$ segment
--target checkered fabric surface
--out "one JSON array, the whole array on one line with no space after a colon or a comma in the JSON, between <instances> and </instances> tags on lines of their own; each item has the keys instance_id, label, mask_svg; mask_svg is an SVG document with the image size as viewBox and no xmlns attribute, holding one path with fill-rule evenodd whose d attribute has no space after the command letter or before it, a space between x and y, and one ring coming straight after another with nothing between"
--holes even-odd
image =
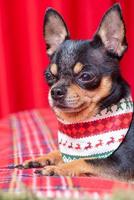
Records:
<instances>
[{"instance_id":1,"label":"checkered fabric surface","mask_svg":"<svg viewBox=\"0 0 134 200\"><path fill-rule=\"evenodd\" d=\"M123 182L109 180L98 177L52 177L38 176L35 174L33 169L22 170L18 169L12 169L13 165L21 164L24 160L37 157L49 152L50 151L57 149L57 121L54 116L49 109L41 109L39 110L35 110L20 112L9 116L8 118L0 120L0 184L0 189L6 191L17 192L21 192L23 184L38 194L42 194L48 197L69 197L80 198L84 195L88 195L94 199L99 199L99 197L110 195L115 189L120 188L133 188L134 185Z\"/></svg>"}]
</instances>

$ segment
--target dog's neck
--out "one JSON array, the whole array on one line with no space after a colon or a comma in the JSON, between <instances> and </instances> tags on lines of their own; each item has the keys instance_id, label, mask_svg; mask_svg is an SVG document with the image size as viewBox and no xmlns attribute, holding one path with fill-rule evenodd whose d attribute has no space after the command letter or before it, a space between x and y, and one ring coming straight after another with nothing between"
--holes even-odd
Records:
<instances>
[{"instance_id":1,"label":"dog's neck","mask_svg":"<svg viewBox=\"0 0 134 200\"><path fill-rule=\"evenodd\" d=\"M67 162L74 159L85 157L87 157L91 159L96 158L105 158L109 156L117 149L124 139L128 131L132 118L133 108L133 104L132 99L129 95L129 97L119 100L118 104L114 104L103 110L99 113L82 122L71 123L68 121L62 121L59 118L58 140L59 138L59 148L63 156L63 161Z\"/></svg>"}]
</instances>

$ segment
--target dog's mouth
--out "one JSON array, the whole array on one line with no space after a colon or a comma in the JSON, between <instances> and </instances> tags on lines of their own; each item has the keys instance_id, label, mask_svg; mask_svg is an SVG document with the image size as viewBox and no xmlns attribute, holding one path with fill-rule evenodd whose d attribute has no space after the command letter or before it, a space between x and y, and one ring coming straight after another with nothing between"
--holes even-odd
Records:
<instances>
[{"instance_id":1,"label":"dog's mouth","mask_svg":"<svg viewBox=\"0 0 134 200\"><path fill-rule=\"evenodd\" d=\"M62 112L71 113L77 113L87 108L87 104L85 103L80 103L82 104L78 103L80 104L72 103L68 103L70 104L64 103L56 103L58 104L54 104L53 108L55 108L61 110Z\"/></svg>"},{"instance_id":2,"label":"dog's mouth","mask_svg":"<svg viewBox=\"0 0 134 200\"><path fill-rule=\"evenodd\" d=\"M86 109L87 108L87 104L86 106L85 103L81 104L79 107L75 108L71 108L67 107L62 109L63 112L74 113L78 113Z\"/></svg>"}]
</instances>

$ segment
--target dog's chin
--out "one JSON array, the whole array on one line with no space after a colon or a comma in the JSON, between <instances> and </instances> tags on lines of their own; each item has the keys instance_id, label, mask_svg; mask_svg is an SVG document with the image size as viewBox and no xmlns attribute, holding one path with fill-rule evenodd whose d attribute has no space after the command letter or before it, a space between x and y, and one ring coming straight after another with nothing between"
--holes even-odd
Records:
<instances>
[{"instance_id":1,"label":"dog's chin","mask_svg":"<svg viewBox=\"0 0 134 200\"><path fill-rule=\"evenodd\" d=\"M57 117L59 119L63 121L69 122L71 123L75 123L80 122L84 120L88 119L93 115L97 113L97 109L98 109L96 105L97 104L95 104L91 102L78 102L78 104L66 104L68 105L62 104L56 105L52 104L54 105L51 104L51 106Z\"/></svg>"},{"instance_id":2,"label":"dog's chin","mask_svg":"<svg viewBox=\"0 0 134 200\"><path fill-rule=\"evenodd\" d=\"M87 104L83 103L81 103L81 104L77 106L78 105L61 105L63 104L59 105L61 104L57 105L53 105L53 108L52 106L53 110L58 110L65 113L78 113L82 111L87 108Z\"/></svg>"}]
</instances>

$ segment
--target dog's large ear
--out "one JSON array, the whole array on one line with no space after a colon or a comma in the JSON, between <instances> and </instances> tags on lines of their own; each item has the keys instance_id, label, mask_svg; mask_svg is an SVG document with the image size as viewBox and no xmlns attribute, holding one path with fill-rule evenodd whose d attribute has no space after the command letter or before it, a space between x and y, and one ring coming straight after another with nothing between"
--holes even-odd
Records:
<instances>
[{"instance_id":1,"label":"dog's large ear","mask_svg":"<svg viewBox=\"0 0 134 200\"><path fill-rule=\"evenodd\" d=\"M121 9L119 5L120 4L115 4L111 9L107 11L102 20L98 30L97 33L101 39L107 51L108 51L115 54L120 57L121 57L127 48L126 34L125 27L122 15Z\"/></svg>"},{"instance_id":2,"label":"dog's large ear","mask_svg":"<svg viewBox=\"0 0 134 200\"><path fill-rule=\"evenodd\" d=\"M59 46L64 40L69 39L69 33L66 25L63 19L58 12L51 8L50 8L46 10L45 19L44 17L43 34L46 42L47 48L47 54L50 56L54 53Z\"/></svg>"}]
</instances>

